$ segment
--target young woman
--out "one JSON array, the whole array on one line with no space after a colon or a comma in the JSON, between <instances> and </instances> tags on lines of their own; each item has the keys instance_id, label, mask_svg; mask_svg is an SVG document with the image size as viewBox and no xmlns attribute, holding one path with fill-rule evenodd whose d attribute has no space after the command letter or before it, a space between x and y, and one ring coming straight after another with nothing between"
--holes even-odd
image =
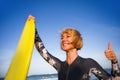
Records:
<instances>
[{"instance_id":1,"label":"young woman","mask_svg":"<svg viewBox=\"0 0 120 80\"><path fill-rule=\"evenodd\" d=\"M96 61L90 58L83 58L79 56L78 51L79 50L82 48L83 44L82 38L80 33L76 30L71 28L68 28L64 29L61 33L61 41L59 42L61 42L60 46L61 44L61 49L66 52L66 60L64 61L62 61L55 57L50 54L46 49L36 29L35 38L35 44L38 51L43 58L52 66L57 70L58 74L58 80L90 80L91 76L91 74L93 74L100 80L120 80L120 71L118 66L117 59L115 55L113 50L110 48L110 44L109 47L109 49L105 51L105 54L108 59L111 60L112 66L112 74L107 73Z\"/></svg>"}]
</instances>

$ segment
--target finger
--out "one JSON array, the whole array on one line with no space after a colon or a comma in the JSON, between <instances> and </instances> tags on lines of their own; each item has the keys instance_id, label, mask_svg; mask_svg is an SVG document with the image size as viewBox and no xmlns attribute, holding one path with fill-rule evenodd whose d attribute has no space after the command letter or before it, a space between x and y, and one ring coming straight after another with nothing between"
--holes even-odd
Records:
<instances>
[{"instance_id":1,"label":"finger","mask_svg":"<svg viewBox=\"0 0 120 80\"><path fill-rule=\"evenodd\" d=\"M35 17L31 15L29 15L28 18L31 19L35 20Z\"/></svg>"},{"instance_id":2,"label":"finger","mask_svg":"<svg viewBox=\"0 0 120 80\"><path fill-rule=\"evenodd\" d=\"M108 50L112 49L112 42L109 42L108 45Z\"/></svg>"}]
</instances>

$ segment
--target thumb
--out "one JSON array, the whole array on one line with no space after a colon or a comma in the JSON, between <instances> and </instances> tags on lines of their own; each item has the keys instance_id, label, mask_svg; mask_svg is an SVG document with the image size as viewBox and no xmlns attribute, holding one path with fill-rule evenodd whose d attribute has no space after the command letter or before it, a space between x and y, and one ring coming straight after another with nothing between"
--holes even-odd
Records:
<instances>
[{"instance_id":1,"label":"thumb","mask_svg":"<svg viewBox=\"0 0 120 80\"><path fill-rule=\"evenodd\" d=\"M109 42L108 45L108 50L112 49L112 42Z\"/></svg>"}]
</instances>

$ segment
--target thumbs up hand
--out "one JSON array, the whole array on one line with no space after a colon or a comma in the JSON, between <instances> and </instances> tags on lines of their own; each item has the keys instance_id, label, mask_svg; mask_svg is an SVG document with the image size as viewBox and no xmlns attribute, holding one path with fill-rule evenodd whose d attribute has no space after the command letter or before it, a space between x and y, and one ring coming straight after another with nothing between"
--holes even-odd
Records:
<instances>
[{"instance_id":1,"label":"thumbs up hand","mask_svg":"<svg viewBox=\"0 0 120 80\"><path fill-rule=\"evenodd\" d=\"M108 48L109 49L105 50L105 54L108 59L109 60L110 60L115 63L116 61L117 63L117 59L115 54L113 50L112 49L112 43L110 41L108 44Z\"/></svg>"}]
</instances>

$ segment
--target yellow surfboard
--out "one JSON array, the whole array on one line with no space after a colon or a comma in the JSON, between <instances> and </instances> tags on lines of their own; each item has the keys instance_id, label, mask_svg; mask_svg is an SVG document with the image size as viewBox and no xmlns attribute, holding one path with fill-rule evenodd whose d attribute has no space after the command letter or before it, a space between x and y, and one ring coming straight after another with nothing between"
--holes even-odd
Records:
<instances>
[{"instance_id":1,"label":"yellow surfboard","mask_svg":"<svg viewBox=\"0 0 120 80\"><path fill-rule=\"evenodd\" d=\"M13 58L7 73L4 80L26 80L26 77L28 73L29 68L32 55L34 45L35 29L35 18L31 16L29 16L27 20L23 30L22 33L21 37L16 50Z\"/></svg>"}]
</instances>

